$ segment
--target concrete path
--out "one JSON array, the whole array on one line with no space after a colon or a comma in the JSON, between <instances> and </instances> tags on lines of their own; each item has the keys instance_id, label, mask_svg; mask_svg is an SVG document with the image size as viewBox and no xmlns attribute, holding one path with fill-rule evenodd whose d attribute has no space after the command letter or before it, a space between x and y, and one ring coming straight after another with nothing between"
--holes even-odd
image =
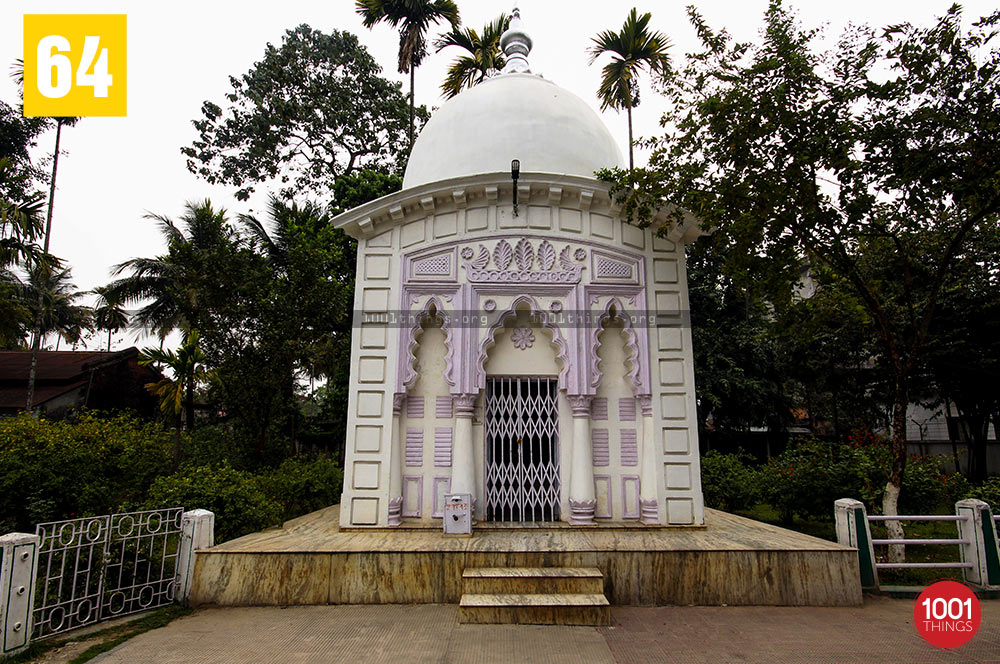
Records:
<instances>
[{"instance_id":1,"label":"concrete path","mask_svg":"<svg viewBox=\"0 0 1000 664\"><path fill-rule=\"evenodd\" d=\"M911 626L913 600L867 599L863 608L703 607L614 608L612 628L521 626L458 625L455 605L377 606L301 606L285 608L221 608L200 610L163 628L140 635L93 661L103 664L149 662L164 664L295 663L394 663L538 662L549 664L588 662L685 663L763 662L898 663L1000 662L1000 601L984 601L982 626L972 642L954 651L936 650L924 642Z\"/></svg>"}]
</instances>

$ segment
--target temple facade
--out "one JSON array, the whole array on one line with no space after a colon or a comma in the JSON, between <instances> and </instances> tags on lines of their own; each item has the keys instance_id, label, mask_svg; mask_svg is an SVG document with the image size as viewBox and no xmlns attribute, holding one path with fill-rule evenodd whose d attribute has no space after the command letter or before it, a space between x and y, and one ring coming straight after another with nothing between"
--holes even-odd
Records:
<instances>
[{"instance_id":1,"label":"temple facade","mask_svg":"<svg viewBox=\"0 0 1000 664\"><path fill-rule=\"evenodd\" d=\"M624 165L621 153L599 116L581 99L529 70L530 40L516 14L501 43L508 59L504 72L456 96L437 111L416 140L400 191L340 215L334 222L358 240L355 316L341 527L367 527L441 523L445 494L472 494L478 521L561 522L584 526L604 521L667 525L704 523L684 247L700 233L693 218L655 233L666 221L665 213L647 230L625 223L595 170Z\"/></svg>"}]
</instances>

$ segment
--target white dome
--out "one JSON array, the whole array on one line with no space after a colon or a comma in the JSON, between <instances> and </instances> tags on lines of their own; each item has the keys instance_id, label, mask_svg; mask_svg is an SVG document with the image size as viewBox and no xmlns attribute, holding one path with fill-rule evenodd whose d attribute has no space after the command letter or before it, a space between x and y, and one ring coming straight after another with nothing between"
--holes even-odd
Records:
<instances>
[{"instance_id":1,"label":"white dome","mask_svg":"<svg viewBox=\"0 0 1000 664\"><path fill-rule=\"evenodd\" d=\"M499 172L509 172L512 159L519 159L521 172L582 175L591 177L599 169L625 166L621 151L601 119L582 99L549 81L532 74L513 73L497 76L461 93L444 104L432 117L416 139L403 180L404 189L456 177Z\"/></svg>"}]
</instances>

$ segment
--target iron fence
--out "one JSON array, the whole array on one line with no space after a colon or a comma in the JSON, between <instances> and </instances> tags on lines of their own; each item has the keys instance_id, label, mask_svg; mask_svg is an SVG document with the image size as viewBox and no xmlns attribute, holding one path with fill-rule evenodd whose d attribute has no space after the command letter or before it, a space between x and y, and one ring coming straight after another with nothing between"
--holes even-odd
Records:
<instances>
[{"instance_id":1,"label":"iron fence","mask_svg":"<svg viewBox=\"0 0 1000 664\"><path fill-rule=\"evenodd\" d=\"M175 597L177 558L181 531L183 508L178 507L83 518L39 524L35 530L39 538L38 582L33 618L35 638L43 638L104 620L173 603Z\"/></svg>"}]
</instances>

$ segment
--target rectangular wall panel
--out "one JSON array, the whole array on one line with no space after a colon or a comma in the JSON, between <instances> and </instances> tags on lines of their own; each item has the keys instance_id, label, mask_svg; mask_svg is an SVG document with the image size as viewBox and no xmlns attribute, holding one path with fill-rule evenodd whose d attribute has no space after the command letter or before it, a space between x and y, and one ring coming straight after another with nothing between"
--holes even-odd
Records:
<instances>
[{"instance_id":1,"label":"rectangular wall panel","mask_svg":"<svg viewBox=\"0 0 1000 664\"><path fill-rule=\"evenodd\" d=\"M597 502L595 510L595 517L600 518L612 518L613 514L612 495L612 481L610 475L594 475L595 489L595 495Z\"/></svg>"},{"instance_id":2,"label":"rectangular wall panel","mask_svg":"<svg viewBox=\"0 0 1000 664\"><path fill-rule=\"evenodd\" d=\"M443 518L443 513L444 497L450 490L450 476L437 476L433 478L433 496L432 517L437 518Z\"/></svg>"},{"instance_id":3,"label":"rectangular wall panel","mask_svg":"<svg viewBox=\"0 0 1000 664\"><path fill-rule=\"evenodd\" d=\"M440 396L436 397L435 414L438 419L449 419L453 418L453 398L448 394L447 396Z\"/></svg>"},{"instance_id":4,"label":"rectangular wall panel","mask_svg":"<svg viewBox=\"0 0 1000 664\"><path fill-rule=\"evenodd\" d=\"M406 399L406 410L407 418L415 419L416 418L424 418L424 412L425 400L423 396L408 396Z\"/></svg>"},{"instance_id":5,"label":"rectangular wall panel","mask_svg":"<svg viewBox=\"0 0 1000 664\"><path fill-rule=\"evenodd\" d=\"M402 495L403 499L402 512L403 517L419 518L422 512L423 496L422 497L423 481L423 477L418 475L407 475L403 477Z\"/></svg>"},{"instance_id":6,"label":"rectangular wall panel","mask_svg":"<svg viewBox=\"0 0 1000 664\"><path fill-rule=\"evenodd\" d=\"M636 418L636 399L633 397L625 397L619 399L619 420L623 422L633 422Z\"/></svg>"},{"instance_id":7,"label":"rectangular wall panel","mask_svg":"<svg viewBox=\"0 0 1000 664\"><path fill-rule=\"evenodd\" d=\"M621 479L622 485L622 510L624 519L636 519L640 518L640 479L638 475L622 475Z\"/></svg>"},{"instance_id":8,"label":"rectangular wall panel","mask_svg":"<svg viewBox=\"0 0 1000 664\"><path fill-rule=\"evenodd\" d=\"M608 420L608 400L604 397L595 397L592 402L591 412L592 420Z\"/></svg>"}]
</instances>

